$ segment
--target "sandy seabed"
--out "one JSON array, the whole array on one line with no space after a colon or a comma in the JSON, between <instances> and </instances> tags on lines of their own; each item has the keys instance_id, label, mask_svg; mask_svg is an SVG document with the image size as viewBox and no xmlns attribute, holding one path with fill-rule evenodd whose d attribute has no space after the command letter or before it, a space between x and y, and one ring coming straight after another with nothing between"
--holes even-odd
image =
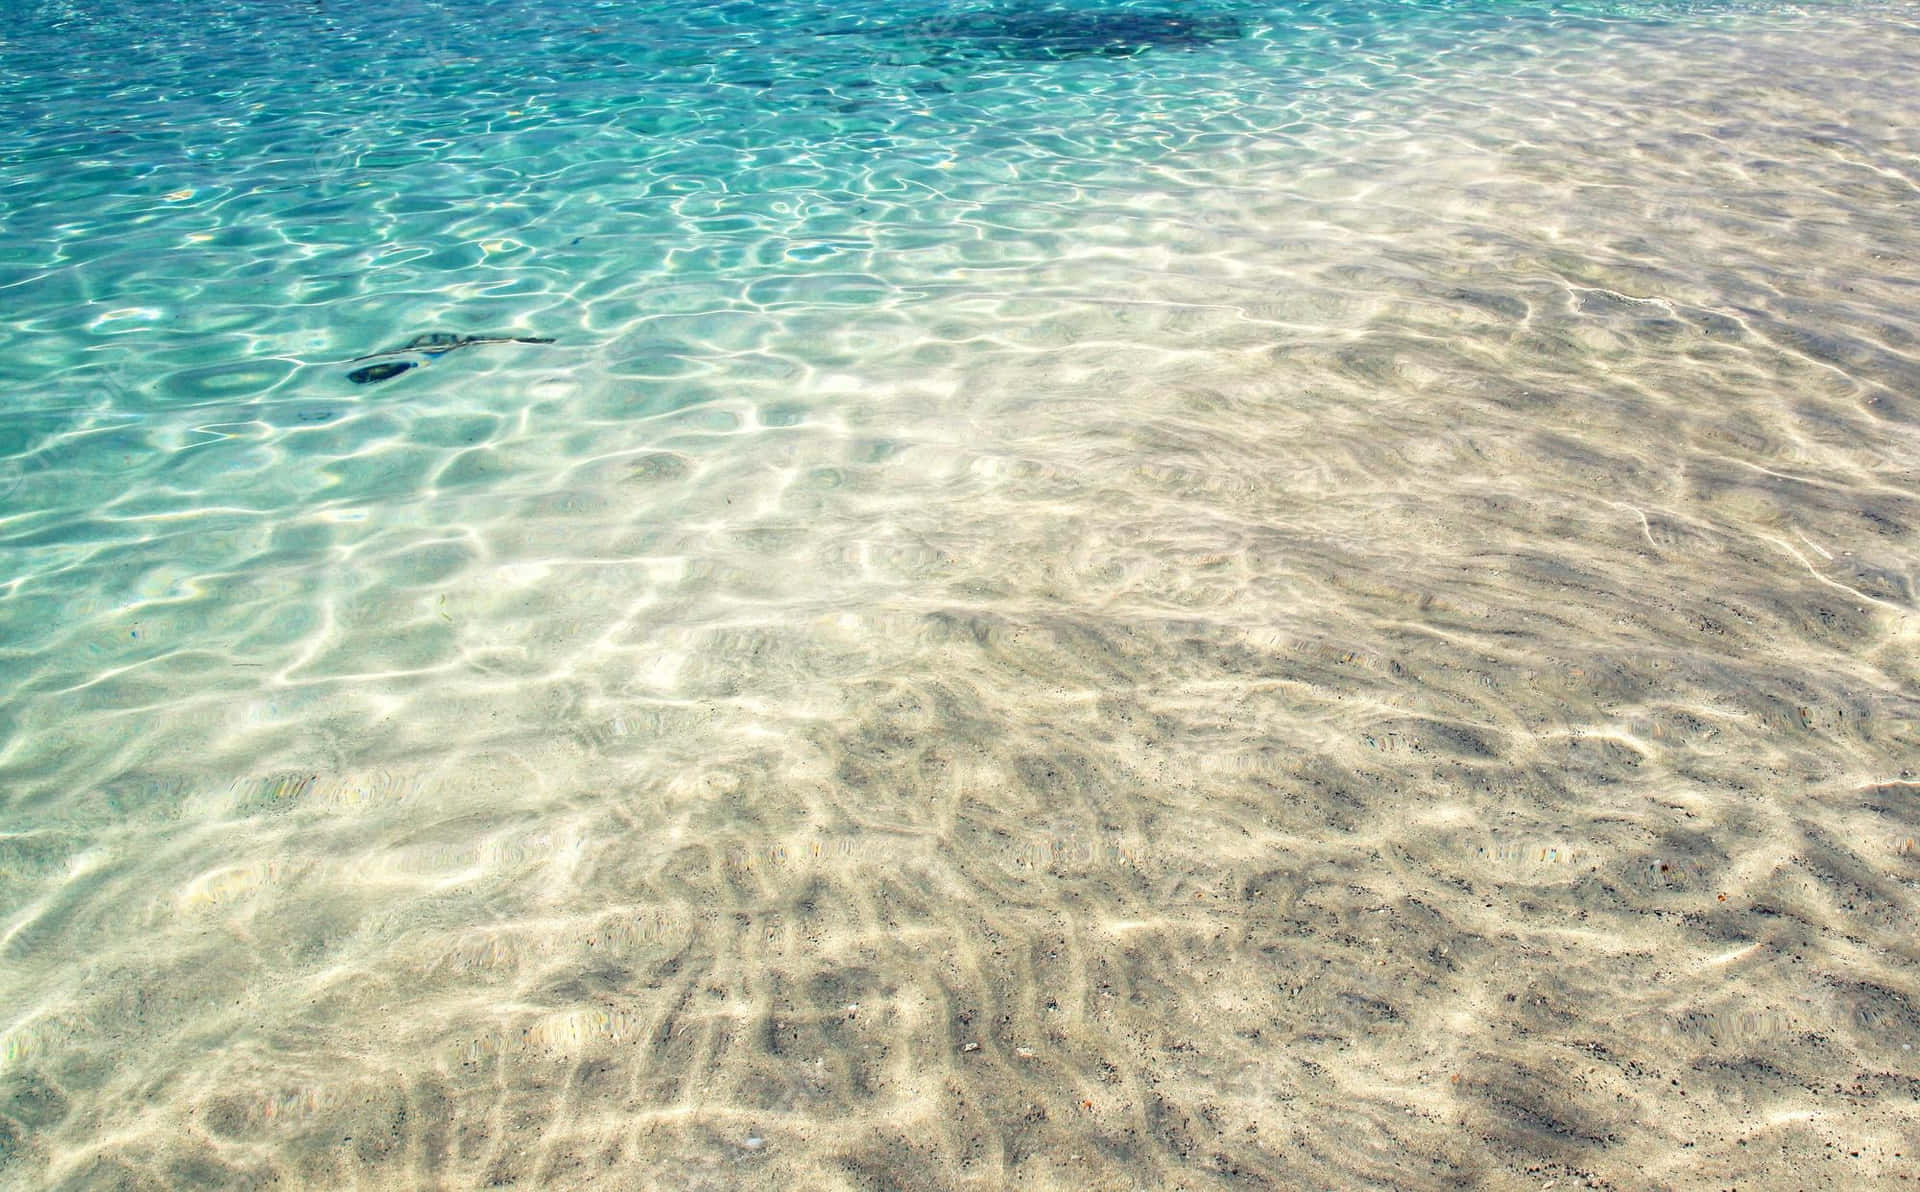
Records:
<instances>
[{"instance_id":1,"label":"sandy seabed","mask_svg":"<svg viewBox=\"0 0 1920 1192\"><path fill-rule=\"evenodd\" d=\"M374 510L336 503L220 530L228 567L163 547L167 514L114 506L12 588L7 830L0 838L0 1181L11 1187L1180 1188L1898 1188L1920 1174L1920 617L1920 275L1920 27L1907 6L1595 26L1552 48L1449 63L1333 120L1209 132L1184 169L1088 189L1054 228L1015 196L971 204L978 240L926 249L908 298L858 302L793 286L755 309L617 320L544 350L490 355L446 409L396 402L254 442L253 474L315 491L374 470L417 479ZM670 382L707 397L635 412L635 389ZM44 523L16 514L0 527L23 552ZM141 523L145 546L108 547L112 525ZM118 595L101 576L140 558Z\"/></svg>"}]
</instances>

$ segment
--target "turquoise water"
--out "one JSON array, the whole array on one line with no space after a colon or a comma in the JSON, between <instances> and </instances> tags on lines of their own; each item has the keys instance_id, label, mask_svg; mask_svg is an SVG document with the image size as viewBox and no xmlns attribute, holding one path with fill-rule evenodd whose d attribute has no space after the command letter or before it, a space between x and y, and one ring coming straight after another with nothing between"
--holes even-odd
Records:
<instances>
[{"instance_id":1,"label":"turquoise water","mask_svg":"<svg viewBox=\"0 0 1920 1192\"><path fill-rule=\"evenodd\" d=\"M0 4L0 996L0 1182L13 1187L448 1186L740 1187L1801 1186L1810 1163L1862 1188L1909 1170L1916 1102L1917 537L1920 12L1910 4L653 4Z\"/></svg>"}]
</instances>

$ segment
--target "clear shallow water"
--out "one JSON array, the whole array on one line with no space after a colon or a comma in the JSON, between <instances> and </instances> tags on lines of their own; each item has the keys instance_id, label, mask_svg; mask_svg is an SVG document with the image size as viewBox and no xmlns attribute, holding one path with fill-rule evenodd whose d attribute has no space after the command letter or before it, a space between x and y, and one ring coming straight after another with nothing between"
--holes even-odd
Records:
<instances>
[{"instance_id":1,"label":"clear shallow water","mask_svg":"<svg viewBox=\"0 0 1920 1192\"><path fill-rule=\"evenodd\" d=\"M1037 1186L1889 1185L1909 1166L1916 1108L1915 399L1916 12L1910 5L1213 7L1241 36L1071 58L947 8L386 6L376 13L289 3L197 10L9 4L0 55L0 546L6 699L0 722L0 1172L13 1185ZM430 331L555 338L553 345L479 345L362 387L345 361Z\"/></svg>"}]
</instances>

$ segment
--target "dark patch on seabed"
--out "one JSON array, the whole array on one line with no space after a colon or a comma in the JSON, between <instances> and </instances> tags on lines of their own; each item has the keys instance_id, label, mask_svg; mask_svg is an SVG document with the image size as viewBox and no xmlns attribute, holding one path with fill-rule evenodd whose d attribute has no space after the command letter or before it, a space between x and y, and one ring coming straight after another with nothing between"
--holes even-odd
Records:
<instances>
[{"instance_id":1,"label":"dark patch on seabed","mask_svg":"<svg viewBox=\"0 0 1920 1192\"><path fill-rule=\"evenodd\" d=\"M844 31L905 43L928 64L974 59L1026 61L1072 60L1094 57L1127 58L1152 50L1191 49L1246 36L1245 26L1231 15L1173 10L1087 10L1050 6L1039 8L1007 8L923 19L873 30Z\"/></svg>"}]
</instances>

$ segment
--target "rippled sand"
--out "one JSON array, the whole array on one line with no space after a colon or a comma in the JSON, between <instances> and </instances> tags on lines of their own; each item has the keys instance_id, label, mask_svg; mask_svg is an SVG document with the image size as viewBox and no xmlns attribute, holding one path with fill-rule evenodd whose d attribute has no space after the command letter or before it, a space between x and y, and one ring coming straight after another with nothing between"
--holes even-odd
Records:
<instances>
[{"instance_id":1,"label":"rippled sand","mask_svg":"<svg viewBox=\"0 0 1920 1192\"><path fill-rule=\"evenodd\" d=\"M258 148L195 182L191 163L102 189L97 228L7 171L5 376L33 399L7 423L0 632L10 693L0 717L0 1182L23 1187L1168 1188L1907 1187L1920 1169L1920 619L1920 338L1920 12L1883 5L1554 19L1490 16L1403 41L1386 22L1295 71L1281 22L1233 47L980 71L935 92L886 50L874 74L925 109L827 119L821 178L791 144L766 153L779 185L674 194L680 167L597 145L625 127L530 105L487 115L521 165L480 175L473 111L444 146L405 120L296 183L307 209L260 188L312 150ZM339 361L431 328L556 336L555 345L474 347L381 386L349 386ZM164 255L108 247L136 226L174 240ZM1191 95L1198 54L1223 55L1218 94ZM426 62L456 72L471 56L452 32ZM398 173L368 163L401 141L420 157Z\"/></svg>"}]
</instances>

